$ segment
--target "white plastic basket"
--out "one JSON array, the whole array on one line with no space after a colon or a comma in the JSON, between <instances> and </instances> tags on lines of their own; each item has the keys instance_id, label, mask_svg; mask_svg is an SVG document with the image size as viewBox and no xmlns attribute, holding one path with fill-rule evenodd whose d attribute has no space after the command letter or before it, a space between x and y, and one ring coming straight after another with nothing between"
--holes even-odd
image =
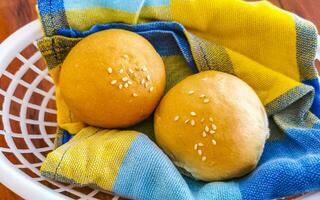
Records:
<instances>
[{"instance_id":1,"label":"white plastic basket","mask_svg":"<svg viewBox=\"0 0 320 200\"><path fill-rule=\"evenodd\" d=\"M21 196L26 199L39 199L54 200L71 198L76 199L118 199L110 194L88 188L80 188L73 186L52 181L40 176L39 169L47 153L53 149L54 134L57 126L56 119L55 96L54 97L55 88L52 80L48 74L47 69L36 46L35 40L39 39L42 35L39 21L33 21L15 32L0 45L0 105L3 99L2 109L0 106L0 142L5 144L0 146L0 182ZM1 126L3 122L3 129Z\"/></svg>"},{"instance_id":2,"label":"white plastic basket","mask_svg":"<svg viewBox=\"0 0 320 200\"><path fill-rule=\"evenodd\" d=\"M0 106L0 114L3 124L2 128L0 120L0 144L4 142L4 145L0 145L0 182L8 187L21 196L26 199L39 199L54 200L71 198L76 199L117 199L119 198L106 193L88 188L79 188L72 185L64 184L52 181L40 176L39 169L47 153L53 149L53 145L54 135L57 124L55 120L56 118L55 99L54 95L55 89L52 81L48 74L40 53L37 49L35 41L40 38L42 34L39 21L33 21L17 31L13 34L0 45L0 104L3 99L2 111ZM320 193L304 195L304 199L320 199ZM320 50L317 57L320 58Z\"/></svg>"}]
</instances>

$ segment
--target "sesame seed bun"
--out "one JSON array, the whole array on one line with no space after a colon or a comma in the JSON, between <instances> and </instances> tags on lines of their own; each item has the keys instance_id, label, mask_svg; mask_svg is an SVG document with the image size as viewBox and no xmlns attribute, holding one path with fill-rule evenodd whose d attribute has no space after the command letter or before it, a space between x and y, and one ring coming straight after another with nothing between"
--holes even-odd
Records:
<instances>
[{"instance_id":1,"label":"sesame seed bun","mask_svg":"<svg viewBox=\"0 0 320 200\"><path fill-rule=\"evenodd\" d=\"M100 127L109 128L124 128L135 124L147 118L154 110L163 94L165 86L165 69L164 64L160 56L146 39L132 32L116 29L112 29L98 32L87 37L74 46L62 64L59 80L59 85L63 97L66 103L74 115L79 119L88 124Z\"/></svg>"},{"instance_id":2,"label":"sesame seed bun","mask_svg":"<svg viewBox=\"0 0 320 200\"><path fill-rule=\"evenodd\" d=\"M191 76L185 79L173 87L164 97L161 101L155 113L154 123L156 141L161 148L165 151L175 164L185 174L204 181L213 181L229 179L242 176L246 174L255 168L262 153L265 142L269 135L268 122L267 116L264 108L258 97L251 87L237 77L228 74L215 71L206 71Z\"/></svg>"}]
</instances>

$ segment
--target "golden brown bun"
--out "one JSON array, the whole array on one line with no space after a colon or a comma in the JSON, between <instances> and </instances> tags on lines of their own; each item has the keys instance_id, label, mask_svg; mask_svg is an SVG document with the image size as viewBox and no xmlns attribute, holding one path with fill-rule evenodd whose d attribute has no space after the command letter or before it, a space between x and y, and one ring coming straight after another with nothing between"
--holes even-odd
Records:
<instances>
[{"instance_id":1,"label":"golden brown bun","mask_svg":"<svg viewBox=\"0 0 320 200\"><path fill-rule=\"evenodd\" d=\"M132 32L116 29L112 29L96 33L89 36L80 41L70 52L62 65L59 80L61 91L66 103L75 116L84 122L91 125L108 128L121 128L133 125L148 117L154 110L163 94L165 86L165 69L164 64L161 58L150 43L142 37Z\"/></svg>"},{"instance_id":2,"label":"golden brown bun","mask_svg":"<svg viewBox=\"0 0 320 200\"><path fill-rule=\"evenodd\" d=\"M224 73L213 71L209 71L196 74L185 79L172 88L164 97L161 101L155 113L155 134L156 140L159 145L169 156L176 165L191 174L194 178L206 181L211 181L228 179L241 176L249 172L254 169L261 155L266 140L269 134L268 121L264 108L258 97L255 93L246 83L234 76Z\"/></svg>"}]
</instances>

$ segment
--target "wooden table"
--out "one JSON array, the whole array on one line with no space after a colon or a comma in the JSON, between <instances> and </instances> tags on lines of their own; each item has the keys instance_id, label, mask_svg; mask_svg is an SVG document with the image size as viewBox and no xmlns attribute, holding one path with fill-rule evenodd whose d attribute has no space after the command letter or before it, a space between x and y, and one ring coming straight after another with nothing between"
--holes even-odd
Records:
<instances>
[{"instance_id":1,"label":"wooden table","mask_svg":"<svg viewBox=\"0 0 320 200\"><path fill-rule=\"evenodd\" d=\"M13 32L27 23L37 18L35 10L36 0L0 0L0 43ZM274 4L289 11L293 12L306 19L308 19L315 23L319 31L320 29L320 0L269 0ZM22 199L4 186L0 182L0 200L5 200L9 199L14 200ZM2 126L1 121L0 123L0 129Z\"/></svg>"}]
</instances>

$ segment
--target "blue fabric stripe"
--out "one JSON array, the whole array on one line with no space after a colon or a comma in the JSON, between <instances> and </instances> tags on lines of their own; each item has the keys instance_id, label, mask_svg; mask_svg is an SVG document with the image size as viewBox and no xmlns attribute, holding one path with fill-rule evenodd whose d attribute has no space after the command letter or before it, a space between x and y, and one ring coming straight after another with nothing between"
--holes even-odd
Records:
<instances>
[{"instance_id":1,"label":"blue fabric stripe","mask_svg":"<svg viewBox=\"0 0 320 200\"><path fill-rule=\"evenodd\" d=\"M144 6L168 6L170 4L170 0L146 0Z\"/></svg>"},{"instance_id":2,"label":"blue fabric stripe","mask_svg":"<svg viewBox=\"0 0 320 200\"><path fill-rule=\"evenodd\" d=\"M271 199L275 197L282 197L309 191L320 189L320 156L318 152L320 148L320 124L316 123L312 129L304 128L290 128L285 131L287 136L285 140L268 142L265 147L264 152L257 168L248 176L241 179L239 183L241 192L244 199ZM271 186L277 189L270 190L266 188Z\"/></svg>"},{"instance_id":3,"label":"blue fabric stripe","mask_svg":"<svg viewBox=\"0 0 320 200\"><path fill-rule=\"evenodd\" d=\"M105 0L97 0L93 2L92 1L74 0L66 0L64 4L66 10L82 9L95 8L106 8L124 11L126 12L135 13L140 10L143 5L148 6L164 6L169 5L170 1L168 0L111 0L113 1Z\"/></svg>"},{"instance_id":4,"label":"blue fabric stripe","mask_svg":"<svg viewBox=\"0 0 320 200\"><path fill-rule=\"evenodd\" d=\"M66 15L65 14L64 1L62 0L38 0L38 5L40 18L42 22L43 28L46 36L51 36L56 34L56 31L63 27L69 27L69 26Z\"/></svg>"},{"instance_id":5,"label":"blue fabric stripe","mask_svg":"<svg viewBox=\"0 0 320 200\"><path fill-rule=\"evenodd\" d=\"M39 10L40 12L41 19L44 19L45 15L50 14L52 14L51 15L60 11L63 11L63 13L65 9L64 4L64 0L38 0L37 3L38 3L38 7L42 9Z\"/></svg>"},{"instance_id":6,"label":"blue fabric stripe","mask_svg":"<svg viewBox=\"0 0 320 200\"><path fill-rule=\"evenodd\" d=\"M96 32L100 31L114 28L123 29L135 32L148 39L150 43L154 46L158 53L162 56L169 56L173 55L182 54L191 68L193 72L198 72L192 55L188 41L184 33L185 29L181 24L173 22L154 22L142 24L133 25L118 23L105 24L101 25L97 25L93 26L90 30L83 32L71 29L59 29L58 34L68 37L84 37Z\"/></svg>"},{"instance_id":7,"label":"blue fabric stripe","mask_svg":"<svg viewBox=\"0 0 320 200\"><path fill-rule=\"evenodd\" d=\"M97 0L93 1L75 0L69 0L65 1L65 9L68 10L82 9L97 8L105 8L119 10L132 13L135 13L140 10L143 5L145 0Z\"/></svg>"},{"instance_id":8,"label":"blue fabric stripe","mask_svg":"<svg viewBox=\"0 0 320 200\"><path fill-rule=\"evenodd\" d=\"M133 199L154 200L158 199L161 200L168 199L172 200L193 199L187 184L169 159L147 136L140 134L131 145L124 160L123 161L115 182L113 188L113 192L120 194Z\"/></svg>"},{"instance_id":9,"label":"blue fabric stripe","mask_svg":"<svg viewBox=\"0 0 320 200\"><path fill-rule=\"evenodd\" d=\"M123 161L114 185L113 190L116 194L121 194L134 199L153 200L157 199L161 200L165 199L176 200L187 200L191 199L204 200L227 200L232 199L234 200L241 199L241 195L238 184L234 182L214 182L206 184L202 182L192 180L188 178L183 179L172 163L152 141L147 136L140 134L131 145L124 160Z\"/></svg>"},{"instance_id":10,"label":"blue fabric stripe","mask_svg":"<svg viewBox=\"0 0 320 200\"><path fill-rule=\"evenodd\" d=\"M189 187L193 194L195 200L241 200L242 196L240 192L239 184L233 181L225 182L214 182L205 184L202 182L196 181L185 177L186 182L187 182Z\"/></svg>"},{"instance_id":11,"label":"blue fabric stripe","mask_svg":"<svg viewBox=\"0 0 320 200\"><path fill-rule=\"evenodd\" d=\"M311 86L314 88L315 92L313 103L311 109L312 112L318 117L320 117L320 89L319 80L317 77L316 79L308 80L304 80L303 83Z\"/></svg>"},{"instance_id":12,"label":"blue fabric stripe","mask_svg":"<svg viewBox=\"0 0 320 200\"><path fill-rule=\"evenodd\" d=\"M64 3L66 11L67 10L81 9L96 8L106 8L124 11L126 12L135 13L139 11L143 5L146 6L165 6L169 5L170 1L171 0L96 0L92 2L93 1L73 0L68 0Z\"/></svg>"},{"instance_id":13,"label":"blue fabric stripe","mask_svg":"<svg viewBox=\"0 0 320 200\"><path fill-rule=\"evenodd\" d=\"M65 130L63 131L62 144L68 143L67 142L74 136L67 131Z\"/></svg>"},{"instance_id":14,"label":"blue fabric stripe","mask_svg":"<svg viewBox=\"0 0 320 200\"><path fill-rule=\"evenodd\" d=\"M316 190L320 188L320 175L319 171L320 167L320 154L307 154L297 159L289 159L284 158L280 159L275 159L274 161L268 162L262 165L253 172L251 176L248 176L245 180L240 182L240 188L243 198L244 199L253 200L257 200L272 199L276 197L283 197L300 193L310 191Z\"/></svg>"}]
</instances>

